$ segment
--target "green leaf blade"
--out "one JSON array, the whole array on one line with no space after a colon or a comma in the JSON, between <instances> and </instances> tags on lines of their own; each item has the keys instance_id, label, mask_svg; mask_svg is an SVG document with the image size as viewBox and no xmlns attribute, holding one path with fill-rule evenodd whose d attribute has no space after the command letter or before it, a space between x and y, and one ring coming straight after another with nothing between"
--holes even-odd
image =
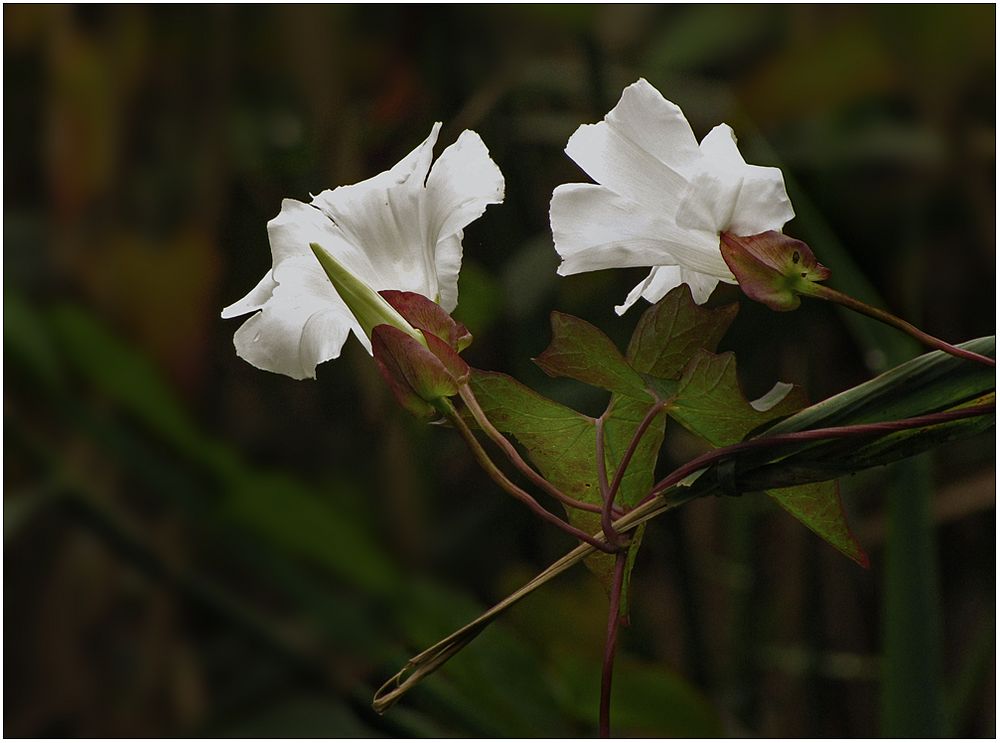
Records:
<instances>
[{"instance_id":1,"label":"green leaf blade","mask_svg":"<svg viewBox=\"0 0 1000 743\"><path fill-rule=\"evenodd\" d=\"M827 542L849 558L866 568L870 566L869 558L848 526L837 481L827 481L764 491L790 514Z\"/></svg>"},{"instance_id":2,"label":"green leaf blade","mask_svg":"<svg viewBox=\"0 0 1000 743\"><path fill-rule=\"evenodd\" d=\"M596 463L596 426L594 420L560 404L543 397L506 375L473 369L470 385L486 415L500 431L512 436L526 449L529 458L545 478L566 494L586 503L597 505L602 503ZM605 436L605 459L609 480L613 477L636 430L653 403L615 394L606 415ZM653 483L655 462L664 436L665 416L661 414L649 426L638 445L622 481L618 502L627 505L634 505L648 492ZM606 588L610 586L615 558L595 553L584 562ZM574 525L593 534L601 529L599 515L576 509L567 509L568 520ZM643 528L634 531L627 559L626 587L623 593L623 612L628 609L627 588L632 566L642 540Z\"/></svg>"},{"instance_id":3,"label":"green leaf blade","mask_svg":"<svg viewBox=\"0 0 1000 743\"><path fill-rule=\"evenodd\" d=\"M801 388L779 382L770 392L752 402L746 399L738 380L735 357L732 353L715 354L699 350L689 362L679 383L676 395L668 404L668 413L689 430L720 448L742 441L755 430L772 421L794 414L805 406L806 400ZM867 567L869 560L848 527L836 481L814 482L767 490L767 494L804 525L855 562Z\"/></svg>"},{"instance_id":4,"label":"green leaf blade","mask_svg":"<svg viewBox=\"0 0 1000 743\"><path fill-rule=\"evenodd\" d=\"M528 456L546 479L569 496L588 503L601 503L594 462L596 447L593 419L538 394L507 375L473 369L470 379L470 385L483 411L497 429L512 436L527 450Z\"/></svg>"},{"instance_id":5,"label":"green leaf blade","mask_svg":"<svg viewBox=\"0 0 1000 743\"><path fill-rule=\"evenodd\" d=\"M603 332L587 322L568 314L553 312L551 318L553 338L548 348L533 361L550 376L572 378L590 385L640 399L650 399L644 380L628 363L614 344Z\"/></svg>"},{"instance_id":6,"label":"green leaf blade","mask_svg":"<svg viewBox=\"0 0 1000 743\"><path fill-rule=\"evenodd\" d=\"M681 284L643 313L634 331L625 357L637 372L662 379L673 379L679 377L693 354L699 350L714 351L737 315L739 307L735 303L716 308L706 308L694 303L688 284Z\"/></svg>"},{"instance_id":7,"label":"green leaf blade","mask_svg":"<svg viewBox=\"0 0 1000 743\"><path fill-rule=\"evenodd\" d=\"M668 405L669 414L686 428L715 446L721 447L742 441L753 430L771 421L795 413L806 405L804 393L797 386L780 384L759 400L752 403L747 400L740 386L737 375L735 355L730 352L718 355L698 350L686 367L675 395Z\"/></svg>"},{"instance_id":8,"label":"green leaf blade","mask_svg":"<svg viewBox=\"0 0 1000 743\"><path fill-rule=\"evenodd\" d=\"M639 441L628 467L624 474L616 502L630 508L636 505L650 490L654 482L654 471L665 434L666 415L661 411L653 420ZM651 408L651 404L616 395L612 397L605 420L605 458L610 481L613 477L637 429Z\"/></svg>"}]
</instances>

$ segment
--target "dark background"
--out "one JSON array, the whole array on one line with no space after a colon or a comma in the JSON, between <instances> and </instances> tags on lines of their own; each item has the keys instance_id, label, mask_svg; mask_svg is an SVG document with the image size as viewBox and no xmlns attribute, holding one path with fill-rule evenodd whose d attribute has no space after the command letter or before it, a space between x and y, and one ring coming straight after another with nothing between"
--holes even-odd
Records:
<instances>
[{"instance_id":1,"label":"dark background","mask_svg":"<svg viewBox=\"0 0 1000 743\"><path fill-rule=\"evenodd\" d=\"M265 228L282 200L365 179L392 165L444 120L440 149L467 127L479 131L506 177L507 199L467 230L458 315L477 337L466 356L592 413L604 403L599 393L548 379L528 361L546 346L550 309L579 314L624 343L640 311L616 319L612 310L645 271L604 272L559 279L548 226L548 200L555 184L587 180L561 150L577 125L600 119L628 84L643 75L684 109L699 137L721 120L733 124L748 162L782 166L798 216L785 230L808 241L841 289L879 302L952 342L995 332L995 8L991 6L791 7L75 7L4 6L4 541L4 733L9 736L348 735L576 736L594 733L606 602L601 587L581 568L552 583L514 610L384 718L368 709L373 690L411 655L471 619L573 545L500 493L473 464L451 430L417 425L397 408L355 341L311 383L258 371L236 357L220 308L245 294L271 264ZM650 526L635 574L632 627L624 632L616 675L615 730L646 735L874 736L995 735L994 438L981 437L902 465L843 480L849 518L874 565L860 570L760 496L696 503ZM815 304L781 315L746 301L722 348L737 351L747 393L763 394L778 378L803 384L817 400L916 353L899 335ZM671 428L663 467L695 455L702 445ZM714 302L740 299L723 287Z\"/></svg>"}]
</instances>

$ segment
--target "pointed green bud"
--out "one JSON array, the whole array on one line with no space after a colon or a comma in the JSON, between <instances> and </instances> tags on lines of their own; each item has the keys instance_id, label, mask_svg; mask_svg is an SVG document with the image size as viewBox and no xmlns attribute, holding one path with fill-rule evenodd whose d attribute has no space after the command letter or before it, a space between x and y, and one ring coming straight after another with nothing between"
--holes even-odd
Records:
<instances>
[{"instance_id":1,"label":"pointed green bud","mask_svg":"<svg viewBox=\"0 0 1000 743\"><path fill-rule=\"evenodd\" d=\"M401 331L427 349L427 342L422 332L414 327L378 293L354 275L327 251L316 243L310 243L310 247L336 291L358 321L366 335L371 338L375 327L382 325L389 325Z\"/></svg>"}]
</instances>

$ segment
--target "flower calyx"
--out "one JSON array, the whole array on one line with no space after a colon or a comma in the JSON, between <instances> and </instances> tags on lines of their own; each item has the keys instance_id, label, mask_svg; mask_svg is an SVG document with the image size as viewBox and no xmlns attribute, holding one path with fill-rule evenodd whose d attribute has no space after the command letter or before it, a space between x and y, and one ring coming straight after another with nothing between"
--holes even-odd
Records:
<instances>
[{"instance_id":1,"label":"flower calyx","mask_svg":"<svg viewBox=\"0 0 1000 743\"><path fill-rule=\"evenodd\" d=\"M381 297L401 315L423 337L423 344L394 325L376 325L371 334L373 354L380 372L400 404L415 416L427 420L438 418L449 405L447 398L458 394L460 387L468 382L471 368L458 354L471 343L472 337L464 325L455 321L438 305L420 294L395 290L380 292Z\"/></svg>"},{"instance_id":2,"label":"flower calyx","mask_svg":"<svg viewBox=\"0 0 1000 743\"><path fill-rule=\"evenodd\" d=\"M352 313L371 342L373 354L380 372L403 407L420 418L431 419L437 417L444 399L457 394L460 386L468 381L469 367L457 353L471 343L472 337L464 325L456 322L437 304L418 293L393 290L377 292L347 269L335 258L318 244L311 242L310 247L337 292Z\"/></svg>"},{"instance_id":3,"label":"flower calyx","mask_svg":"<svg viewBox=\"0 0 1000 743\"><path fill-rule=\"evenodd\" d=\"M815 282L824 281L831 275L830 270L818 262L813 252L806 243L773 230L749 236L738 236L728 232L722 232L720 248L722 256L744 293L753 300L760 302L777 311L788 311L796 309L801 302L800 295L812 293Z\"/></svg>"}]
</instances>

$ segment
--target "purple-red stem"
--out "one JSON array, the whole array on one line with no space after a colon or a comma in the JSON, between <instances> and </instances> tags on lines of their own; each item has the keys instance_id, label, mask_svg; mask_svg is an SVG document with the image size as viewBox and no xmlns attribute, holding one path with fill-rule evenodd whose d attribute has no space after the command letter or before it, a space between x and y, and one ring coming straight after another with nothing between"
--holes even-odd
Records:
<instances>
[{"instance_id":1,"label":"purple-red stem","mask_svg":"<svg viewBox=\"0 0 1000 743\"><path fill-rule=\"evenodd\" d=\"M995 368L995 359L957 347L927 333L884 310L873 307L850 296L824 285L809 283L803 294L835 303L870 317L905 332L928 346L957 357L983 364Z\"/></svg>"},{"instance_id":2,"label":"purple-red stem","mask_svg":"<svg viewBox=\"0 0 1000 743\"><path fill-rule=\"evenodd\" d=\"M610 738L610 721L611 693L613 670L617 647L617 637L620 624L620 608L627 558L626 552L619 552L616 558L615 566L609 599L607 630L602 670L599 718L600 738Z\"/></svg>"},{"instance_id":3,"label":"purple-red stem","mask_svg":"<svg viewBox=\"0 0 1000 743\"><path fill-rule=\"evenodd\" d=\"M603 415L595 420L596 448L597 469L603 506L601 513L602 528L609 543L622 543L613 525L613 518L622 514L614 504L625 474L642 438L655 418L663 409L663 404L658 402L651 406L635 431L616 470L614 478L609 485L608 480L605 454L604 419Z\"/></svg>"},{"instance_id":4,"label":"purple-red stem","mask_svg":"<svg viewBox=\"0 0 1000 743\"><path fill-rule=\"evenodd\" d=\"M613 525L613 513L615 493L611 488L608 481L605 453L604 426L604 419L603 415L595 419L596 465L600 492L602 501L601 516L601 524L605 538L609 544L621 546L621 540Z\"/></svg>"},{"instance_id":5,"label":"purple-red stem","mask_svg":"<svg viewBox=\"0 0 1000 743\"><path fill-rule=\"evenodd\" d=\"M824 428L765 436L713 450L686 463L656 484L640 503L645 503L691 474L731 455L751 450L771 447L782 444L887 433L957 420L995 412L995 404L987 404L892 421Z\"/></svg>"},{"instance_id":6,"label":"purple-red stem","mask_svg":"<svg viewBox=\"0 0 1000 743\"><path fill-rule=\"evenodd\" d=\"M663 403L657 401L647 412L644 418L636 430L616 471L615 476L610 486L610 491L612 502L617 493L626 471L642 438L655 418L665 408Z\"/></svg>"},{"instance_id":7,"label":"purple-red stem","mask_svg":"<svg viewBox=\"0 0 1000 743\"><path fill-rule=\"evenodd\" d=\"M537 516L561 529L562 531L602 552L615 553L617 548L603 542L566 522L544 508L527 492L511 481L492 460L476 438L474 434L451 403L447 401L445 413L460 433L479 464L498 485L525 505Z\"/></svg>"},{"instance_id":8,"label":"purple-red stem","mask_svg":"<svg viewBox=\"0 0 1000 743\"><path fill-rule=\"evenodd\" d=\"M504 453L511 463L535 485L567 506L594 513L601 513L601 508L593 504L585 503L565 494L533 469L522 457L510 441L491 423L479 404L471 388L467 383L459 387L459 395L480 427L487 435Z\"/></svg>"}]
</instances>

